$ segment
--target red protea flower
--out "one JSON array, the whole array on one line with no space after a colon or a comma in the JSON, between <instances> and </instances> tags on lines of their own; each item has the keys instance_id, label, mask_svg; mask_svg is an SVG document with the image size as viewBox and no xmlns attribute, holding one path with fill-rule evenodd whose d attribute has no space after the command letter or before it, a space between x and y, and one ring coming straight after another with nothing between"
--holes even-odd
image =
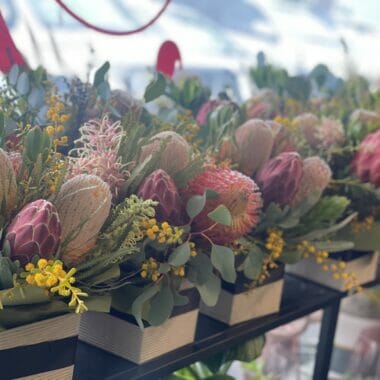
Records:
<instances>
[{"instance_id":1,"label":"red protea flower","mask_svg":"<svg viewBox=\"0 0 380 380\"><path fill-rule=\"evenodd\" d=\"M300 186L303 173L303 163L299 154L295 152L285 152L272 159L265 164L256 177L257 183L262 193L264 201L264 207L267 207L272 202L277 204L281 207L288 205L292 202Z\"/></svg>"},{"instance_id":2,"label":"red protea flower","mask_svg":"<svg viewBox=\"0 0 380 380\"><path fill-rule=\"evenodd\" d=\"M54 206L46 200L40 199L26 205L16 216L8 227L5 239L9 242L11 250L11 258L14 260L19 260L22 265L28 263L34 255L38 255L44 258L51 258L57 250L61 235L61 226L58 214Z\"/></svg>"},{"instance_id":3,"label":"red protea flower","mask_svg":"<svg viewBox=\"0 0 380 380\"><path fill-rule=\"evenodd\" d=\"M178 190L172 178L162 169L158 169L151 173L149 176L145 178L138 191L138 196L144 200L151 199L160 202L156 208L156 219L160 222L166 221L173 225L180 225L183 221L183 213L184 211L182 202L179 195Z\"/></svg>"},{"instance_id":4,"label":"red protea flower","mask_svg":"<svg viewBox=\"0 0 380 380\"><path fill-rule=\"evenodd\" d=\"M356 175L361 181L365 182L369 182L376 186L376 187L380 187L380 129L379 131L369 134L362 142L359 147L356 155L353 162L353 169Z\"/></svg>"},{"instance_id":5,"label":"red protea flower","mask_svg":"<svg viewBox=\"0 0 380 380\"><path fill-rule=\"evenodd\" d=\"M218 195L215 199L207 199L205 207L199 215L197 215L193 221L193 231L204 231L204 234L216 244L227 244L245 235L258 224L262 203L260 192L256 184L253 180L239 172L234 170L218 168L213 168L207 170L189 182L188 186L183 190L183 196L186 201L193 195L202 195L207 189L215 191ZM232 217L231 227L218 224L211 228L210 227L215 223L206 215L222 204L228 208Z\"/></svg>"}]
</instances>

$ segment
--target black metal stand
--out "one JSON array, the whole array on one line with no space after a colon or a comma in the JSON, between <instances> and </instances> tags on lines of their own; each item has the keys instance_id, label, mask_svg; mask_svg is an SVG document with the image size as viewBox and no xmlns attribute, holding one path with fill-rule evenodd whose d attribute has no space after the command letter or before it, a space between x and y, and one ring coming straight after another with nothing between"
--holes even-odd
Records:
<instances>
[{"instance_id":1,"label":"black metal stand","mask_svg":"<svg viewBox=\"0 0 380 380\"><path fill-rule=\"evenodd\" d=\"M335 333L337 323L340 307L340 299L324 309L322 322L320 332L316 358L315 363L314 371L313 380L328 380L328 375L334 343Z\"/></svg>"},{"instance_id":2,"label":"black metal stand","mask_svg":"<svg viewBox=\"0 0 380 380\"><path fill-rule=\"evenodd\" d=\"M199 316L196 334L194 342L177 350L168 353L141 365L137 365L96 348L80 342L77 350L74 380L138 380L156 380L175 371L247 340L261 335L275 328L308 315L323 308L324 314L321 329L313 380L326 380L329 369L339 308L341 299L345 297L346 293L338 292L292 275L286 275L282 303L280 313L262 318L249 321L233 326L229 326L203 315ZM368 286L380 283L376 281Z\"/></svg>"}]
</instances>

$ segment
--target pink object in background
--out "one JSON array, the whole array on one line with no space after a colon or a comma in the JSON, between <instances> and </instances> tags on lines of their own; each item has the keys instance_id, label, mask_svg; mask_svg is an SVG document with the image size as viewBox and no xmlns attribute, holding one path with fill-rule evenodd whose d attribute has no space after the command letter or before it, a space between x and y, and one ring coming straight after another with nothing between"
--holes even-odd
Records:
<instances>
[{"instance_id":1,"label":"pink object in background","mask_svg":"<svg viewBox=\"0 0 380 380\"><path fill-rule=\"evenodd\" d=\"M24 59L21 54L18 50L11 36L7 26L0 11L0 71L5 72L3 73L8 73L13 65L16 64L21 66L26 64L25 63Z\"/></svg>"},{"instance_id":2,"label":"pink object in background","mask_svg":"<svg viewBox=\"0 0 380 380\"><path fill-rule=\"evenodd\" d=\"M182 68L182 62L180 52L178 46L172 41L165 41L161 46L158 53L156 67L156 71L160 72L165 75L171 78L173 77L175 69L175 65L177 61L179 61L181 70Z\"/></svg>"}]
</instances>

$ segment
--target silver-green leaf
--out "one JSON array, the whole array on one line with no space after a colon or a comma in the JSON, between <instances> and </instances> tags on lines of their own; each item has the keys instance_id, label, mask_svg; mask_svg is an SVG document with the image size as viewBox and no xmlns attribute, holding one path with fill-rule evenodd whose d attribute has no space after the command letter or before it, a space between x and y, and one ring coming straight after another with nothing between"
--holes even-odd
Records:
<instances>
[{"instance_id":1,"label":"silver-green leaf","mask_svg":"<svg viewBox=\"0 0 380 380\"><path fill-rule=\"evenodd\" d=\"M236 281L235 258L233 251L229 248L224 246L216 245L212 245L211 256L211 261L213 265L220 273L223 279L227 282L233 283Z\"/></svg>"}]
</instances>

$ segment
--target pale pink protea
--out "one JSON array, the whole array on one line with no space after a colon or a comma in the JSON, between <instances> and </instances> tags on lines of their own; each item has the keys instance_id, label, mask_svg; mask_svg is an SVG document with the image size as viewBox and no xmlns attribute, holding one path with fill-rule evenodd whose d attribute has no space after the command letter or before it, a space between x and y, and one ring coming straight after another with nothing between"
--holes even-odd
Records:
<instances>
[{"instance_id":1,"label":"pale pink protea","mask_svg":"<svg viewBox=\"0 0 380 380\"><path fill-rule=\"evenodd\" d=\"M5 239L9 242L11 251L11 258L14 260L19 260L23 266L30 261L34 255L38 255L44 258L52 258L56 251L61 237L61 226L58 214L53 204L45 200L41 199L26 205L15 217L7 229L7 233Z\"/></svg>"},{"instance_id":2,"label":"pale pink protea","mask_svg":"<svg viewBox=\"0 0 380 380\"><path fill-rule=\"evenodd\" d=\"M8 154L8 155L11 162L13 168L17 177L18 177L21 175L22 163L22 154L16 151L13 151Z\"/></svg>"},{"instance_id":3,"label":"pale pink protea","mask_svg":"<svg viewBox=\"0 0 380 380\"><path fill-rule=\"evenodd\" d=\"M229 104L229 102L221 100L210 100L203 103L198 111L196 118L198 124L201 126L205 125L207 121L208 115L212 112L218 107L227 104Z\"/></svg>"},{"instance_id":4,"label":"pale pink protea","mask_svg":"<svg viewBox=\"0 0 380 380\"><path fill-rule=\"evenodd\" d=\"M70 152L69 163L69 172L68 179L80 174L92 174L99 177L108 184L114 197L116 197L129 174L121 160L118 154L119 146L123 137L123 133L120 122L111 123L106 115L102 120L92 120L84 124L80 129L81 137L74 142L78 147L74 149Z\"/></svg>"},{"instance_id":5,"label":"pale pink protea","mask_svg":"<svg viewBox=\"0 0 380 380\"><path fill-rule=\"evenodd\" d=\"M320 124L319 123L317 135L321 145L325 148L332 146L338 146L342 144L344 140L344 132L343 127L340 121L335 119L327 118L323 117Z\"/></svg>"}]
</instances>

